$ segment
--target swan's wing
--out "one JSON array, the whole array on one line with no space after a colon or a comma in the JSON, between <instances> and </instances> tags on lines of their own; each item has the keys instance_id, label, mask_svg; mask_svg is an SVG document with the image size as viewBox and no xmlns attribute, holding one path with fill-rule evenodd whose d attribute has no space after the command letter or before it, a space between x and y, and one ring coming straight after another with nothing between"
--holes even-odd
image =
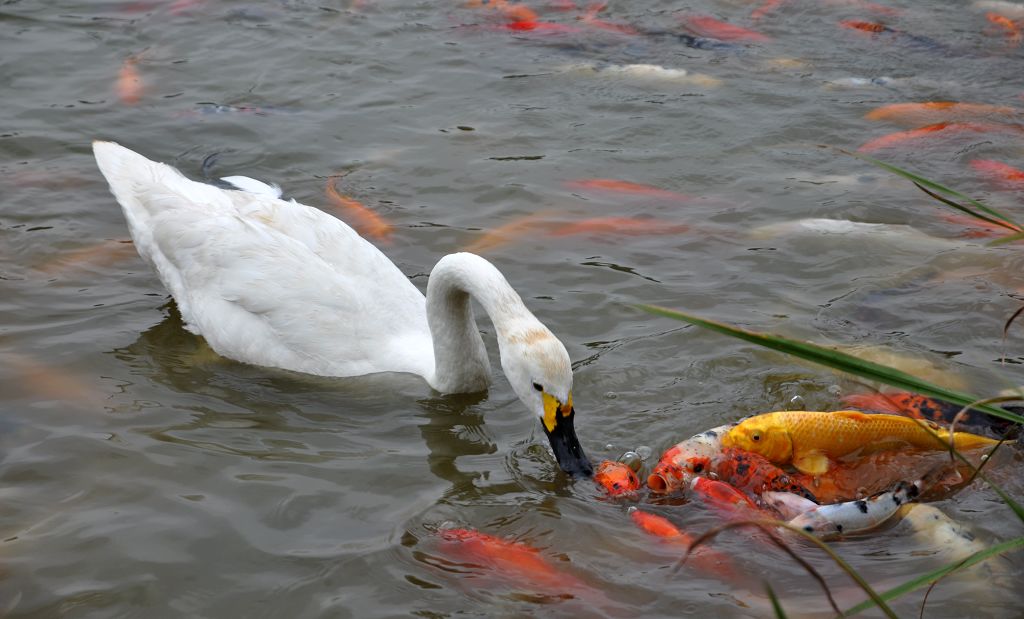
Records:
<instances>
[{"instance_id":1,"label":"swan's wing","mask_svg":"<svg viewBox=\"0 0 1024 619\"><path fill-rule=\"evenodd\" d=\"M306 245L261 222L237 216L213 216L181 212L157 217L152 230L157 259L156 268L177 301L189 328L203 335L217 353L249 363L293 369L321 375L351 376L383 371L399 371L428 375L433 369L433 356L423 296L412 286L413 295L402 294L403 285L412 285L389 261L386 269L376 269L373 262L345 274L311 252Z\"/></svg>"}]
</instances>

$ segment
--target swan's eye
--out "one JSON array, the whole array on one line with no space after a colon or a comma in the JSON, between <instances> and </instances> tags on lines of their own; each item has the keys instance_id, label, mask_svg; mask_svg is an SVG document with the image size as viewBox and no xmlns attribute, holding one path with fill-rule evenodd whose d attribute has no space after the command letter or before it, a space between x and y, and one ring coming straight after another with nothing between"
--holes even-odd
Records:
<instances>
[{"instance_id":1,"label":"swan's eye","mask_svg":"<svg viewBox=\"0 0 1024 619\"><path fill-rule=\"evenodd\" d=\"M543 386L541 384L534 382L533 385L534 389L535 389L540 392L544 391L543 390Z\"/></svg>"}]
</instances>

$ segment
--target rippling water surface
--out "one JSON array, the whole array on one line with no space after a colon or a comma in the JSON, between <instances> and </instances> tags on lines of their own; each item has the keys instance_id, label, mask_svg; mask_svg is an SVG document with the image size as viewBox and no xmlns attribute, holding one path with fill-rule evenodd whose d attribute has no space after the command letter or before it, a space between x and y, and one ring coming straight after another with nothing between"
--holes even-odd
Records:
<instances>
[{"instance_id":1,"label":"rippling water surface","mask_svg":"<svg viewBox=\"0 0 1024 619\"><path fill-rule=\"evenodd\" d=\"M438 256L474 245L500 267L533 311L564 341L574 362L578 433L590 457L603 460L644 444L657 454L681 438L747 414L788 407L796 395L811 409L832 409L856 383L729 338L638 313L628 304L647 301L822 343L880 349L927 364L945 383L985 395L1019 383L1024 341L1015 327L1002 344L1002 324L1019 305L1024 261L1017 247L987 248L938 218L936 205L909 184L818 144L854 149L870 139L913 127L863 118L869 110L888 103L956 100L1024 108L1020 50L979 8L955 1L887 3L895 12L858 0L787 0L754 19L755 2L611 2L597 18L643 31L633 34L587 23L569 2L530 3L543 20L573 27L509 31L497 10L449 2L219 1L9 2L0 4L0 181L1 295L0 300L0 613L12 617L108 617L679 616L764 617L768 612L760 581L768 580L794 616L828 610L817 583L781 551L748 534L725 533L717 544L751 576L744 586L689 568L671 571L681 551L644 535L626 515L631 502L605 499L589 480L571 482L558 472L541 433L500 374L490 323L480 319L496 372L488 394L441 396L410 375L325 379L244 365L219 358L187 331L156 275L132 252L122 215L91 159L91 139L113 139L196 178L244 174L277 183L300 202L331 209L323 190L328 176L396 227L383 249L420 288ZM973 158L1021 162L1022 133L1009 126L908 142L877 154L1019 213L1021 195L992 184L968 167ZM565 596L446 552L435 531L453 524L528 543L565 576ZM986 574L945 580L929 595L926 616L1017 616L1021 602L1019 557L1009 556ZM900 524L833 545L882 589L942 564L937 551ZM1020 535L1020 523L986 486L975 484L936 505L990 543ZM767 40L723 43L677 36L692 15L710 15L763 33ZM810 217L905 225L892 234L822 234L773 225ZM847 608L863 598L845 575L818 550L797 544ZM718 520L698 505L664 502L647 508L701 533ZM627 234L626 223L558 232L556 226L608 217L637 218L672 234ZM615 192L568 183L593 178L625 179L689 197ZM633 63L687 70L690 77L637 75L614 70ZM891 30L873 34L839 26L840 20L885 21ZM994 474L1016 498L1024 489L1010 462ZM488 232L532 215L536 225L493 241ZM917 615L920 590L894 603L900 614ZM896 81L841 88L842 79L881 77Z\"/></svg>"}]
</instances>

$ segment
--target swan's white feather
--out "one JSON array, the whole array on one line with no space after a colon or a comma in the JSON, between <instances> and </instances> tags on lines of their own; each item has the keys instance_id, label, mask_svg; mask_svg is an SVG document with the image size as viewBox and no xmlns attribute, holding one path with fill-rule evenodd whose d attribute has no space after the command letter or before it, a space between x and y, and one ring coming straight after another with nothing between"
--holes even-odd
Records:
<instances>
[{"instance_id":1,"label":"swan's white feather","mask_svg":"<svg viewBox=\"0 0 1024 619\"><path fill-rule=\"evenodd\" d=\"M222 177L220 180L227 183L240 190L256 194L266 195L275 198L281 198L282 192L280 186L274 183L269 184L246 176L232 176L228 177Z\"/></svg>"},{"instance_id":2,"label":"swan's white feather","mask_svg":"<svg viewBox=\"0 0 1024 619\"><path fill-rule=\"evenodd\" d=\"M169 166L151 161L112 142L95 142L94 147L97 162L122 207L138 252L152 265L177 302L187 328L205 337L216 353L242 361L322 375L349 376L391 371L431 376L434 369L431 335L426 321L425 298L389 259L340 220L308 206L263 193L226 190L189 180Z\"/></svg>"}]
</instances>

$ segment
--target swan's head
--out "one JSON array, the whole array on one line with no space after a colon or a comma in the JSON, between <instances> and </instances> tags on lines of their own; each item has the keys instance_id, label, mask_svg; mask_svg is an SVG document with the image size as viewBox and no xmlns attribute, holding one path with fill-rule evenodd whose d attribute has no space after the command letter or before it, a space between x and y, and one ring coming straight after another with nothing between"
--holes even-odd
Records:
<instances>
[{"instance_id":1,"label":"swan's head","mask_svg":"<svg viewBox=\"0 0 1024 619\"><path fill-rule=\"evenodd\" d=\"M505 373L518 397L540 421L555 456L562 470L573 476L592 476L593 468L583 451L575 432L572 393L573 376L569 356L563 344L545 327L539 325L517 332L510 333L501 344L501 362Z\"/></svg>"}]
</instances>

